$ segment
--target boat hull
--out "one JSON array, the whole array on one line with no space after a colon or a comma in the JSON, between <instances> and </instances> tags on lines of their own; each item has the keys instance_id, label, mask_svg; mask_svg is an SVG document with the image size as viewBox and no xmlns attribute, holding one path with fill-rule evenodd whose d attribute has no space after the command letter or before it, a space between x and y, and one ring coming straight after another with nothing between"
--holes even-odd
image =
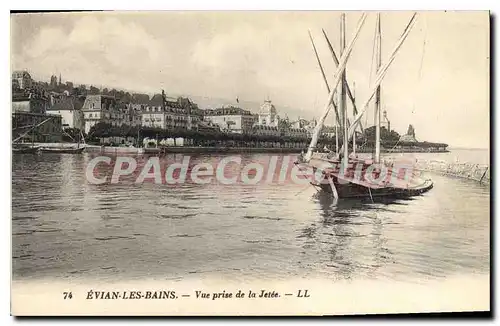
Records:
<instances>
[{"instance_id":1,"label":"boat hull","mask_svg":"<svg viewBox=\"0 0 500 326\"><path fill-rule=\"evenodd\" d=\"M38 152L39 150L39 148L37 147L21 147L15 148L15 146L12 150L13 153L16 154L34 154Z\"/></svg>"},{"instance_id":2,"label":"boat hull","mask_svg":"<svg viewBox=\"0 0 500 326\"><path fill-rule=\"evenodd\" d=\"M381 169L371 162L358 159L349 159L347 168L344 173L340 174L340 161L335 159L325 159L318 156L305 166L312 167L314 173L318 173L318 169L322 171L322 181L314 180L310 183L322 191L329 193L340 198L378 198L382 197L393 198L407 198L420 195L428 191L433 188L433 184L431 180L425 180L418 177L412 173L407 173L408 167L402 169L387 165L383 167L386 171L385 176L379 179ZM320 165L326 163L326 168L320 168ZM379 180L378 182L374 182L369 180Z\"/></svg>"},{"instance_id":3,"label":"boat hull","mask_svg":"<svg viewBox=\"0 0 500 326\"><path fill-rule=\"evenodd\" d=\"M143 154L160 154L162 152L161 148L139 148L138 151L138 153Z\"/></svg>"},{"instance_id":4,"label":"boat hull","mask_svg":"<svg viewBox=\"0 0 500 326\"><path fill-rule=\"evenodd\" d=\"M42 148L41 151L45 153L53 153L72 154L77 154L81 153L86 149L83 147L81 148Z\"/></svg>"},{"instance_id":5,"label":"boat hull","mask_svg":"<svg viewBox=\"0 0 500 326\"><path fill-rule=\"evenodd\" d=\"M419 186L407 188L394 187L390 186L378 188L372 188L350 182L344 183L339 183L334 176L332 180L334 183L336 193L337 191L338 198L373 198L377 197L394 198L408 198L418 196L432 189L434 184L431 181L427 180ZM322 191L333 195L334 190L327 179L320 183L310 182L313 185Z\"/></svg>"}]
</instances>

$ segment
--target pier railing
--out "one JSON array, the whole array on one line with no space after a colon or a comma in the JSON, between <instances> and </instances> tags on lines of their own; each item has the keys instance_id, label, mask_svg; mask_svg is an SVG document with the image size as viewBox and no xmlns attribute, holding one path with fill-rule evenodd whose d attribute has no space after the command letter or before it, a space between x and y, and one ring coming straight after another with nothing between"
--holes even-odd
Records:
<instances>
[{"instance_id":1,"label":"pier railing","mask_svg":"<svg viewBox=\"0 0 500 326\"><path fill-rule=\"evenodd\" d=\"M416 169L422 171L434 172L436 173L473 180L483 183L488 184L490 183L490 166L486 164L477 164L465 162L455 162L451 163L443 161L435 160L418 160L416 163Z\"/></svg>"},{"instance_id":2,"label":"pier railing","mask_svg":"<svg viewBox=\"0 0 500 326\"><path fill-rule=\"evenodd\" d=\"M414 171L419 175L423 172L429 172L438 173L444 175L456 177L473 180L486 184L490 184L490 166L487 164L478 164L466 162L448 162L441 160L410 160L411 162L404 163L404 158L403 160L393 157L384 157L384 163L393 166L397 166L401 164L408 164L413 167ZM325 153L319 153L314 157L321 159L329 159L330 157Z\"/></svg>"}]
</instances>

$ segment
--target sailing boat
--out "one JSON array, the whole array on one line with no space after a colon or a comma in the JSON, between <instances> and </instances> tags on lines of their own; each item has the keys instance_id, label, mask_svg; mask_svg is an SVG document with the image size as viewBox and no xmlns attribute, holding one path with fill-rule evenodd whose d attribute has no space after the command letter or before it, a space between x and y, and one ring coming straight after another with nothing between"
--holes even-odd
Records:
<instances>
[{"instance_id":1,"label":"sailing boat","mask_svg":"<svg viewBox=\"0 0 500 326\"><path fill-rule=\"evenodd\" d=\"M380 85L389 67L414 24L416 15L414 14L411 19L387 61L382 67L381 62L381 39L380 14L377 14L376 33L376 53L377 73L370 97L366 101L358 113L352 96L349 96L353 103L355 117L350 124L346 108L346 93L350 93L346 79L345 67L353 46L365 21L366 13L361 17L353 38L346 48L345 43L345 15L342 13L340 24L341 57L338 61L330 44L330 49L338 67L334 79L334 83L331 91L326 78L313 42L313 46L329 93L329 97L324 112L315 129L307 153L299 158L296 164L313 170L315 177L311 184L326 192L330 193L336 198L348 198L381 197L404 198L419 195L429 190L433 187L432 181L419 179L413 173L412 166L405 165L399 166L389 163L381 162L380 157ZM349 154L349 140L355 136L356 129L361 126L360 121L374 95L375 97L375 108L376 144L375 154L373 160L363 160ZM331 155L326 155L319 153L314 153L320 133L331 107L335 108L337 117L336 121L341 127L343 139L342 148ZM338 96L337 106L333 100L337 90ZM355 138L353 138L353 153L355 150ZM329 43L325 33L325 37Z\"/></svg>"},{"instance_id":2,"label":"sailing boat","mask_svg":"<svg viewBox=\"0 0 500 326\"><path fill-rule=\"evenodd\" d=\"M33 154L38 152L39 151L39 147L38 146L34 146L18 143L17 144L13 144L12 151L15 154L25 154L29 153Z\"/></svg>"},{"instance_id":3,"label":"sailing boat","mask_svg":"<svg viewBox=\"0 0 500 326\"><path fill-rule=\"evenodd\" d=\"M44 153L50 153L69 154L79 154L85 151L86 147L86 146L81 146L80 144L80 140L83 140L84 144L85 145L85 139L81 130L80 130L79 134L79 138L77 144L72 146L61 146L63 145L56 147L42 147L41 146L40 151ZM63 132L67 134L67 133L63 131Z\"/></svg>"},{"instance_id":4,"label":"sailing boat","mask_svg":"<svg viewBox=\"0 0 500 326\"><path fill-rule=\"evenodd\" d=\"M71 144L71 146L63 146L61 143L60 146L53 147L55 146L45 146L40 148L41 153L48 153L69 154L79 154L84 152L86 146L82 146L80 146L80 140L83 140L84 144L85 145L85 137L83 137L83 134L81 130L80 131L78 137L78 142L75 144ZM73 137L63 130L63 134L64 133L70 137L73 138Z\"/></svg>"},{"instance_id":5,"label":"sailing boat","mask_svg":"<svg viewBox=\"0 0 500 326\"><path fill-rule=\"evenodd\" d=\"M85 149L85 147L77 147L79 148L71 147L43 147L39 149L41 150L41 152L47 153L51 153L70 154L78 154L82 153Z\"/></svg>"}]
</instances>

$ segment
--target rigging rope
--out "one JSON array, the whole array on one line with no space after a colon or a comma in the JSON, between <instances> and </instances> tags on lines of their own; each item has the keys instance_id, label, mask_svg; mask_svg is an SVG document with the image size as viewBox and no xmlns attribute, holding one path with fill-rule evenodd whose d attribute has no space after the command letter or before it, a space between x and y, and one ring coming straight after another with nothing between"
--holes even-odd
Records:
<instances>
[{"instance_id":1,"label":"rigging rope","mask_svg":"<svg viewBox=\"0 0 500 326\"><path fill-rule=\"evenodd\" d=\"M415 109L415 104L417 97L417 91L420 87L421 83L422 75L423 62L425 54L425 50L427 35L427 21L425 17L424 15L424 28L423 26L424 32L424 39L422 48L422 52L420 64L418 72L418 78L417 82L419 87L415 87L415 93L413 97L413 107L412 114Z\"/></svg>"},{"instance_id":2,"label":"rigging rope","mask_svg":"<svg viewBox=\"0 0 500 326\"><path fill-rule=\"evenodd\" d=\"M369 78L369 83L370 87L371 87L373 80L373 69L375 58L376 37L377 31L376 28L373 36L372 53ZM365 115L365 119L364 124L366 127L368 123L368 115Z\"/></svg>"},{"instance_id":3,"label":"rigging rope","mask_svg":"<svg viewBox=\"0 0 500 326\"><path fill-rule=\"evenodd\" d=\"M400 139L398 139L398 140L394 146L392 147L391 151L394 150L399 143L400 141Z\"/></svg>"},{"instance_id":4,"label":"rigging rope","mask_svg":"<svg viewBox=\"0 0 500 326\"><path fill-rule=\"evenodd\" d=\"M361 107L362 107L361 111L357 114L352 124L354 126L358 123L362 116L366 111L369 103L372 99L376 92L376 90L381 83L386 74L389 67L394 60L398 51L401 47L412 28L415 22L415 18L418 13L414 13L400 38L387 61L379 70L377 74L375 83L372 87L370 95ZM349 128L349 138L351 138L354 132L354 128Z\"/></svg>"},{"instance_id":5,"label":"rigging rope","mask_svg":"<svg viewBox=\"0 0 500 326\"><path fill-rule=\"evenodd\" d=\"M373 38L372 54L370 70L369 81L369 82L370 87L372 83L373 71L373 67L375 59L375 55L376 39L377 30L375 29L374 35Z\"/></svg>"},{"instance_id":6,"label":"rigging rope","mask_svg":"<svg viewBox=\"0 0 500 326\"><path fill-rule=\"evenodd\" d=\"M425 17L424 18L424 39L422 53L420 65L419 70L419 82L420 82L422 75L422 71L423 61L425 54L425 50L427 34L427 21Z\"/></svg>"}]
</instances>

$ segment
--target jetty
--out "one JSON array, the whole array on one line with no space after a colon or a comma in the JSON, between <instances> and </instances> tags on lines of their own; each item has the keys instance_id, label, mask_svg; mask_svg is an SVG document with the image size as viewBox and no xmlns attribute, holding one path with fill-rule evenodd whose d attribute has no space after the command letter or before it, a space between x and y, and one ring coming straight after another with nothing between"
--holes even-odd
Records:
<instances>
[{"instance_id":1,"label":"jetty","mask_svg":"<svg viewBox=\"0 0 500 326\"><path fill-rule=\"evenodd\" d=\"M483 184L490 185L490 166L487 164L476 164L468 162L452 162L452 163L441 160L417 160L415 167L416 170L420 171L431 172L453 177L455 177L477 181Z\"/></svg>"}]
</instances>

